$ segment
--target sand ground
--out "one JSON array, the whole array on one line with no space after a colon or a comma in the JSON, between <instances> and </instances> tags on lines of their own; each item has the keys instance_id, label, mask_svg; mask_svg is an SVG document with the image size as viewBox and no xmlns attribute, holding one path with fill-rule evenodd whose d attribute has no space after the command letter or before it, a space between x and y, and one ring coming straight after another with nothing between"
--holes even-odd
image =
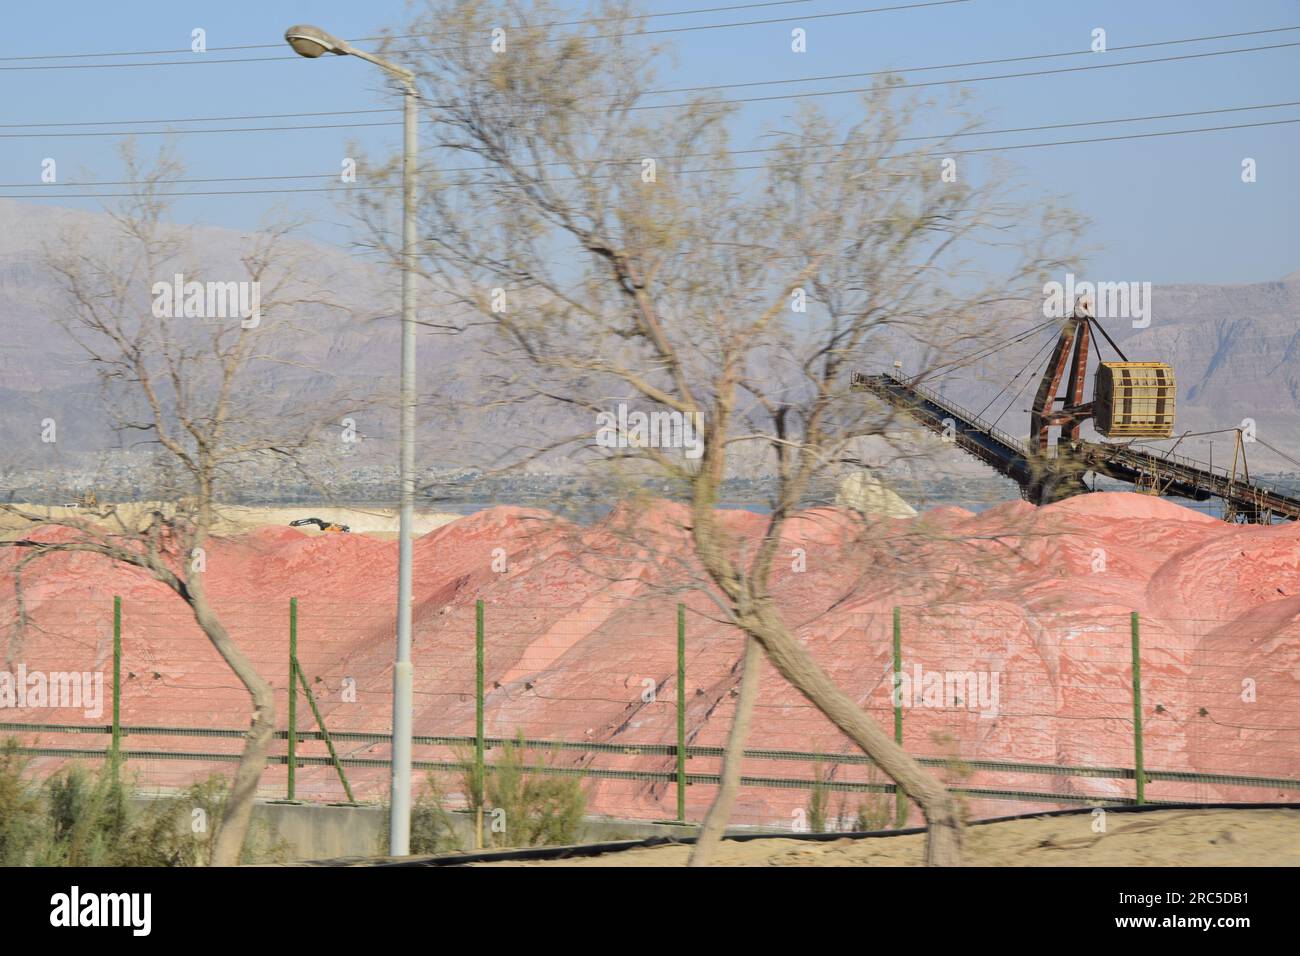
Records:
<instances>
[{"instance_id":1,"label":"sand ground","mask_svg":"<svg viewBox=\"0 0 1300 956\"><path fill-rule=\"evenodd\" d=\"M241 505L220 505L214 532L221 535L237 534L269 526L287 526L291 520L307 517L318 517L326 521L348 525L352 531L381 539L396 538L398 531L398 517L396 509L373 507L335 507L323 505L249 507ZM94 512L85 509L55 506L15 504L9 507L31 514L58 519L94 516ZM416 510L414 532L421 535L459 518L459 514ZM150 502L132 502L114 506L128 525L144 522L158 504ZM0 508L0 537L12 535L31 524L14 514ZM309 534L324 533L310 527L298 529ZM98 510L103 513L109 506L101 504Z\"/></svg>"},{"instance_id":2,"label":"sand ground","mask_svg":"<svg viewBox=\"0 0 1300 956\"><path fill-rule=\"evenodd\" d=\"M973 826L965 831L964 864L976 866L1300 866L1300 809L1242 809L1176 810L1107 815L1105 833L1093 832L1094 818L1089 814L1034 818ZM739 842L726 840L718 856L718 866L920 866L923 861L923 835L907 835L894 837L843 839L820 842L773 838ZM658 867L685 865L690 846L676 845L620 851L595 857L547 861L522 861L473 865Z\"/></svg>"}]
</instances>

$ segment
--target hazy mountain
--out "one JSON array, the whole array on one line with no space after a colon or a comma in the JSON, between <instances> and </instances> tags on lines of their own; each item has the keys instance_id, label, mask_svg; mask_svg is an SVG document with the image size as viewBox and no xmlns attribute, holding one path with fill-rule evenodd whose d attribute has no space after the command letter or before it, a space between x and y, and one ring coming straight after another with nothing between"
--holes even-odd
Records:
<instances>
[{"instance_id":1,"label":"hazy mountain","mask_svg":"<svg viewBox=\"0 0 1300 956\"><path fill-rule=\"evenodd\" d=\"M1172 361L1178 380L1178 431L1201 432L1254 420L1260 437L1300 459L1300 272L1278 282L1233 286L1183 285L1155 288L1150 327L1136 330L1125 320L1107 320L1105 326L1131 359ZM58 325L56 286L42 263L43 247L60 242L67 229L81 230L95 242L107 242L109 220L103 216L0 199L0 434L9 464L70 461L87 452L117 445L121 439L104 426L99 388L91 365ZM377 399L358 413L357 429L364 436L362 460L391 463L398 356L397 284L377 264L337 247L299 243L305 273L347 308L304 307L287 353L258 380L259 400L268 416L327 392ZM475 400L459 409L429 408L421 412L422 448L422 460L429 467L491 457L486 435L498 449L514 434L522 446L537 447L551 436L572 431L577 421L566 411L494 409L473 384L495 367L475 336L424 333L419 346L419 380L428 389L454 380L457 393ZM985 416L1014 434L1025 434L1034 360L1052 336L1045 333L932 384L976 411L993 400ZM249 238L235 231L203 228L194 233L208 273L239 278L239 257ZM1007 336L1043 321L1040 313L999 316ZM56 417L61 428L58 451L40 445L40 421ZM1252 468L1295 468L1252 446ZM946 472L988 474L982 465L962 459L947 463ZM1199 437L1186 439L1178 450L1204 459L1210 447ZM1231 452L1231 434L1212 436L1216 464ZM889 367L892 357L864 357L863 368ZM454 318L427 310L421 316L443 322ZM899 353L910 373L920 359ZM566 463L557 458L547 469L563 471ZM1112 358L1108 345L1097 343L1102 356ZM1030 368L1003 391L1017 370ZM743 463L740 472L753 474L754 463Z\"/></svg>"}]
</instances>

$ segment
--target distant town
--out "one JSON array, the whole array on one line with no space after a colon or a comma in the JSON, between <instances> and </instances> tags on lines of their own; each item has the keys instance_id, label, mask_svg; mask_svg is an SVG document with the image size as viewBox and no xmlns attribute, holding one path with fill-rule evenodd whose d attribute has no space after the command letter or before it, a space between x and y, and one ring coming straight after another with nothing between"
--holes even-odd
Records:
<instances>
[{"instance_id":1,"label":"distant town","mask_svg":"<svg viewBox=\"0 0 1300 956\"><path fill-rule=\"evenodd\" d=\"M430 470L421 479L417 501L426 509L469 513L479 509L504 504L597 514L605 510L592 505L607 496L587 478L540 468L493 474L471 469ZM221 498L231 504L250 505L320 504L387 506L399 498L396 463L349 461L343 467L334 459L316 462L310 482L298 470L245 468L227 482ZM79 500L89 490L101 501L159 500L170 497L153 463L138 453L111 451L89 456L78 466L63 464L46 468L0 468L0 500L58 506ZM998 475L905 474L887 467L875 474L893 491L918 510L939 506L958 506L974 511L1019 498L1015 483ZM775 477L765 476L729 478L724 485L723 506L765 511L776 488ZM837 479L828 473L813 483L801 503L806 508L837 503ZM645 491L668 500L683 500L686 492L665 478L651 478L638 482ZM1257 475L1284 490L1300 491L1300 471ZM1097 490L1131 490L1130 486L1100 478ZM1180 502L1210 513L1218 513L1206 503Z\"/></svg>"}]
</instances>

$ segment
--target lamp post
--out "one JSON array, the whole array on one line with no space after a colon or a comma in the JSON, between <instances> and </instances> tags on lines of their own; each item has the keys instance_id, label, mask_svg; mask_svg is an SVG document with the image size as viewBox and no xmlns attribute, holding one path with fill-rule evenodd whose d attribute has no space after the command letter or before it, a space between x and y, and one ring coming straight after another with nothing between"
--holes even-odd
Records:
<instances>
[{"instance_id":1,"label":"lamp post","mask_svg":"<svg viewBox=\"0 0 1300 956\"><path fill-rule=\"evenodd\" d=\"M357 49L317 27L303 24L288 28L284 38L298 54L313 59L325 54L352 55L376 65L401 81L404 89L403 233L401 282L402 288L399 459L400 501L397 642L393 684L391 805L390 816L390 854L396 857L409 854L411 801L413 668L411 662L412 608L412 534L413 530L416 318L414 283L417 241L415 215L417 147L417 92L414 73L377 56Z\"/></svg>"}]
</instances>

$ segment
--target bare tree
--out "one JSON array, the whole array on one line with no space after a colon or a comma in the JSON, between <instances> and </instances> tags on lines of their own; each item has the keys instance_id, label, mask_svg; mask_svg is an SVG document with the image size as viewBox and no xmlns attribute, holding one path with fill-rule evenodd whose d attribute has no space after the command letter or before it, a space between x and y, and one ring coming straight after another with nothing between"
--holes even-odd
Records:
<instances>
[{"instance_id":1,"label":"bare tree","mask_svg":"<svg viewBox=\"0 0 1300 956\"><path fill-rule=\"evenodd\" d=\"M666 476L690 503L689 540L711 597L746 638L744 678L717 801L697 848L697 861L707 859L728 818L751 712L758 650L919 805L929 826L927 862L953 865L960 860L961 825L952 796L842 692L802 645L771 596L770 580L785 526L819 475L855 460L860 440L883 432L888 416L848 388L852 369L906 355L928 364L989 332L988 316L1058 262L1048 242L1069 235L1070 220L1044 205L1035 213L1008 200L1004 178L990 172L945 176L958 141L930 135L921 149L910 140L935 112L881 79L843 122L809 107L790 117L766 150L732 150L730 129L736 108L707 93L668 99L655 83L655 51L626 2L604 4L598 22L565 26L560 9L482 0L433 0L400 32L428 39L426 45L399 40L406 62L417 70L435 145L424 171L422 264L447 301L490 328L491 370L472 402L570 409L571 434L512 446L513 463L563 450L622 476ZM759 542L730 535L716 510L729 474L761 468L775 475L771 511ZM621 404L646 411L651 429L621 443L597 440ZM358 209L376 245L384 245L384 198L378 191Z\"/></svg>"},{"instance_id":2,"label":"bare tree","mask_svg":"<svg viewBox=\"0 0 1300 956\"><path fill-rule=\"evenodd\" d=\"M279 365L303 309L333 304L301 279L287 224L254 233L236 265L204 267L212 251L196 245L190 231L168 223L166 193L181 167L165 152L156 163L141 163L128 145L124 152L127 180L140 183L133 198L112 214L113 237L70 235L44 255L63 295L62 324L97 370L106 400L102 429L112 429L154 467L150 503L101 504L69 514L10 502L0 507L23 522L23 532L0 545L20 550L14 573L19 617L23 615L21 574L34 560L55 553L86 552L144 570L187 604L195 621L250 696L251 719L223 818L215 833L211 859L215 865L237 865L249 824L256 789L264 768L275 720L271 687L224 624L204 584L205 552L220 518L223 489L232 477L256 469L292 468L331 418L318 406L271 410L264 406L268 371Z\"/></svg>"}]
</instances>

